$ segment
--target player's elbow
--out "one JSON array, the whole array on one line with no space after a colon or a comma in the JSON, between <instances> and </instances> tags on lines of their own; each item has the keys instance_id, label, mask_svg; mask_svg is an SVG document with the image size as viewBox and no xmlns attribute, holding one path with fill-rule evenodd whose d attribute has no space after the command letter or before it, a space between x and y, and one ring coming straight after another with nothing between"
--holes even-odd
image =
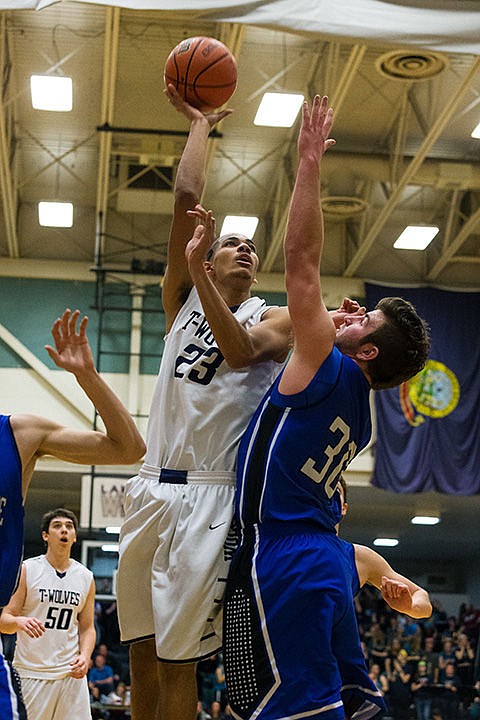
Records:
<instances>
[{"instance_id":1,"label":"player's elbow","mask_svg":"<svg viewBox=\"0 0 480 720\"><path fill-rule=\"evenodd\" d=\"M256 364L255 356L251 353L235 352L237 353L228 353L224 354L224 359L230 369L235 370L239 370L250 366Z\"/></svg>"},{"instance_id":2,"label":"player's elbow","mask_svg":"<svg viewBox=\"0 0 480 720\"><path fill-rule=\"evenodd\" d=\"M194 209L196 205L200 202L200 194L192 183L192 187L187 185L179 187L175 187L174 196L174 208L176 212L185 212L190 209Z\"/></svg>"},{"instance_id":3,"label":"player's elbow","mask_svg":"<svg viewBox=\"0 0 480 720\"><path fill-rule=\"evenodd\" d=\"M122 444L119 450L120 458L116 461L120 464L133 464L142 458L146 451L146 446L142 438L139 436L131 440L127 443Z\"/></svg>"}]
</instances>

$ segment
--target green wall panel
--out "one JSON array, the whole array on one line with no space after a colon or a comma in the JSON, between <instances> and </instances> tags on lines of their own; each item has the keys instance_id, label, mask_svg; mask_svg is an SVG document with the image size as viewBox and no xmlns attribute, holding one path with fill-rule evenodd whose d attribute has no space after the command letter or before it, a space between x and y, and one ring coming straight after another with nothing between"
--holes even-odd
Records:
<instances>
[{"instance_id":1,"label":"green wall panel","mask_svg":"<svg viewBox=\"0 0 480 720\"><path fill-rule=\"evenodd\" d=\"M101 299L96 296L95 282L30 279L26 278L0 278L0 322L48 367L55 368L43 346L52 343L51 328L54 320L63 313L65 308L78 309L89 317L88 336L97 365L102 372L128 372L129 364L131 313L132 302L128 282L105 283ZM145 374L157 374L163 349L163 339L165 331L165 318L162 310L160 288L156 285L146 286L143 302L140 373ZM22 368L27 366L6 344L0 341L0 368ZM286 301L285 293L259 293L269 305L283 305ZM103 305L104 311L100 315L98 305ZM101 333L101 342L99 343L99 329Z\"/></svg>"}]
</instances>

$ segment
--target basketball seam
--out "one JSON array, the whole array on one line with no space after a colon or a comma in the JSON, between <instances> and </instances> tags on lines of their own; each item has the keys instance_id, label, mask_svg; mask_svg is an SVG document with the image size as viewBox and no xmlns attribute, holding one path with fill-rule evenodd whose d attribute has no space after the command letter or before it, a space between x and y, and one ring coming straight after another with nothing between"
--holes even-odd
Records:
<instances>
[{"instance_id":1,"label":"basketball seam","mask_svg":"<svg viewBox=\"0 0 480 720\"><path fill-rule=\"evenodd\" d=\"M173 58L173 60L176 73L176 76L174 84L175 84L175 88L178 89L180 77L180 73L177 61L176 55L174 53Z\"/></svg>"},{"instance_id":2,"label":"basketball seam","mask_svg":"<svg viewBox=\"0 0 480 720\"><path fill-rule=\"evenodd\" d=\"M186 103L187 101L187 94L188 80L188 76L191 64L195 54L197 50L201 43L202 42L198 42L192 51L188 62L185 75L184 86L184 99ZM191 86L194 87L194 85Z\"/></svg>"},{"instance_id":3,"label":"basketball seam","mask_svg":"<svg viewBox=\"0 0 480 720\"><path fill-rule=\"evenodd\" d=\"M222 60L229 57L229 53L225 52L223 55L215 60L196 75L195 79L192 85L192 89L195 95L199 101L203 102L203 98L197 92L197 86L200 90L202 87L206 89L211 88L219 89L229 87L236 84L237 80L228 83L212 85L212 84L203 86L197 82L201 76L212 68Z\"/></svg>"}]
</instances>

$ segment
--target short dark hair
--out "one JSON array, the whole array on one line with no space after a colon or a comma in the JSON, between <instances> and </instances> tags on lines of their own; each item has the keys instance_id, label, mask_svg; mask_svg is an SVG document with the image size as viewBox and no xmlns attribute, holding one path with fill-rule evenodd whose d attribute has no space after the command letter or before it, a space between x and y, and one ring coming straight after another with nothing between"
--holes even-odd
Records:
<instances>
[{"instance_id":1,"label":"short dark hair","mask_svg":"<svg viewBox=\"0 0 480 720\"><path fill-rule=\"evenodd\" d=\"M41 531L48 533L50 524L52 520L58 517L65 517L73 521L75 532L79 531L78 530L78 520L75 514L71 511L67 509L63 508L58 508L44 514L41 521Z\"/></svg>"},{"instance_id":2,"label":"short dark hair","mask_svg":"<svg viewBox=\"0 0 480 720\"><path fill-rule=\"evenodd\" d=\"M343 491L343 500L345 504L347 501L347 485L345 479L343 475L340 475L339 481L339 485L340 485Z\"/></svg>"},{"instance_id":3,"label":"short dark hair","mask_svg":"<svg viewBox=\"0 0 480 720\"><path fill-rule=\"evenodd\" d=\"M219 237L214 240L214 241L207 252L206 257L206 261L211 261L219 246L220 242L220 238Z\"/></svg>"},{"instance_id":4,"label":"short dark hair","mask_svg":"<svg viewBox=\"0 0 480 720\"><path fill-rule=\"evenodd\" d=\"M430 349L430 339L428 325L417 313L414 307L410 302L398 297L388 297L381 299L375 307L384 314L386 321L370 334L364 338L363 342L370 342L377 346L379 352L377 357L368 362L368 372L372 388L376 390L389 388L397 386L406 381L422 370L426 363Z\"/></svg>"}]
</instances>

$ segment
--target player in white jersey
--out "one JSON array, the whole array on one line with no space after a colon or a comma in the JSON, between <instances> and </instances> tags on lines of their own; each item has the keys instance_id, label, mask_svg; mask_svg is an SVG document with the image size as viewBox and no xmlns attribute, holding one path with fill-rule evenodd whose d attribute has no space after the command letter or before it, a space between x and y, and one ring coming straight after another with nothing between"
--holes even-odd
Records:
<instances>
[{"instance_id":1,"label":"player in white jersey","mask_svg":"<svg viewBox=\"0 0 480 720\"><path fill-rule=\"evenodd\" d=\"M180 714L188 720L196 718L197 697L194 661L217 651L221 644L218 615L226 577L230 525L234 488L235 452L238 440L260 398L280 369L290 346L290 324L286 308L269 308L257 298L249 298L259 261L252 240L237 234L222 238L209 262L209 283L221 310L201 306L185 255L185 247L193 235L198 213L186 214L198 204L203 190L205 158L209 131L227 112L206 115L184 103L171 86L168 99L190 120L190 132L176 175L174 212L162 296L166 319L165 349L149 418L146 461L139 474L127 483L126 516L120 539L120 560L117 581L118 606L122 640L131 642L132 720L174 719Z\"/></svg>"},{"instance_id":2,"label":"player in white jersey","mask_svg":"<svg viewBox=\"0 0 480 720\"><path fill-rule=\"evenodd\" d=\"M14 661L14 666L20 675L27 716L33 720L65 720L68 716L80 720L90 720L91 715L87 679L90 658L95 645L94 612L95 585L92 572L69 556L76 538L77 518L71 511L60 508L45 514L42 520L42 537L47 546L46 554L24 560L19 586L0 617L0 630L5 633L17 633Z\"/></svg>"}]
</instances>

